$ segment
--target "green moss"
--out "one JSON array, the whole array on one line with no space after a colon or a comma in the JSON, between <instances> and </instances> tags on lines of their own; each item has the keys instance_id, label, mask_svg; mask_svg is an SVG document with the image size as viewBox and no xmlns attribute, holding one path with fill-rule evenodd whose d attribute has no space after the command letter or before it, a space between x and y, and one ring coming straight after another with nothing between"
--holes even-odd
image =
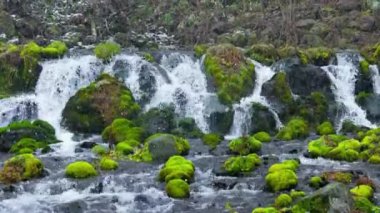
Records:
<instances>
[{"instance_id":1,"label":"green moss","mask_svg":"<svg viewBox=\"0 0 380 213\"><path fill-rule=\"evenodd\" d=\"M107 158L102 158L100 162L100 168L103 170L116 170L118 167L118 163L115 161L111 159Z\"/></svg>"},{"instance_id":2,"label":"green moss","mask_svg":"<svg viewBox=\"0 0 380 213\"><path fill-rule=\"evenodd\" d=\"M194 55L198 58L202 57L205 53L206 54L208 47L207 45L202 44L198 44L194 46Z\"/></svg>"},{"instance_id":3,"label":"green moss","mask_svg":"<svg viewBox=\"0 0 380 213\"><path fill-rule=\"evenodd\" d=\"M152 54L151 54L147 52L146 51L143 55L143 58L147 61L151 63L155 62L155 59Z\"/></svg>"},{"instance_id":4,"label":"green moss","mask_svg":"<svg viewBox=\"0 0 380 213\"><path fill-rule=\"evenodd\" d=\"M329 136L324 136L310 142L309 141L308 148L308 153L309 153L311 157L326 157L329 152L333 149L336 144L333 140L331 140Z\"/></svg>"},{"instance_id":5,"label":"green moss","mask_svg":"<svg viewBox=\"0 0 380 213\"><path fill-rule=\"evenodd\" d=\"M17 182L23 180L28 180L32 178L37 177L41 175L44 167L40 159L36 158L33 154L21 154L11 158L4 163L4 167L3 168L0 172L0 182L8 184Z\"/></svg>"},{"instance_id":6,"label":"green moss","mask_svg":"<svg viewBox=\"0 0 380 213\"><path fill-rule=\"evenodd\" d=\"M365 102L369 96L370 97L373 94L369 93L368 93L364 91L359 92L356 96L355 99L355 101L360 105L366 104L365 103Z\"/></svg>"},{"instance_id":7,"label":"green moss","mask_svg":"<svg viewBox=\"0 0 380 213\"><path fill-rule=\"evenodd\" d=\"M323 47L317 47L315 48L310 48L305 50L305 54L307 55L309 63L320 66L328 65L329 61L333 54L333 51L330 49Z\"/></svg>"},{"instance_id":8,"label":"green moss","mask_svg":"<svg viewBox=\"0 0 380 213\"><path fill-rule=\"evenodd\" d=\"M380 155L376 154L376 155L371 156L368 161L369 163L374 164L380 164Z\"/></svg>"},{"instance_id":9,"label":"green moss","mask_svg":"<svg viewBox=\"0 0 380 213\"><path fill-rule=\"evenodd\" d=\"M320 135L324 135L335 134L335 131L333 126L330 121L326 121L324 122L317 127L317 133Z\"/></svg>"},{"instance_id":10,"label":"green moss","mask_svg":"<svg viewBox=\"0 0 380 213\"><path fill-rule=\"evenodd\" d=\"M209 146L210 146L211 149L214 149L222 142L223 138L218 134L211 133L209 134L205 134L202 138L203 143Z\"/></svg>"},{"instance_id":11,"label":"green moss","mask_svg":"<svg viewBox=\"0 0 380 213\"><path fill-rule=\"evenodd\" d=\"M95 146L90 150L93 152L93 153L101 156L106 154L108 152L107 148L101 145L97 145Z\"/></svg>"},{"instance_id":12,"label":"green moss","mask_svg":"<svg viewBox=\"0 0 380 213\"><path fill-rule=\"evenodd\" d=\"M188 198L190 195L190 188L189 184L185 181L181 179L173 179L168 182L165 189L169 197L175 198L178 199Z\"/></svg>"},{"instance_id":13,"label":"green moss","mask_svg":"<svg viewBox=\"0 0 380 213\"><path fill-rule=\"evenodd\" d=\"M282 163L273 165L269 168L268 173L265 178L266 184L269 190L276 192L283 190L290 189L296 186L298 182L298 179L295 170L298 168L299 164L297 161L293 160L287 160L289 161L285 161Z\"/></svg>"},{"instance_id":14,"label":"green moss","mask_svg":"<svg viewBox=\"0 0 380 213\"><path fill-rule=\"evenodd\" d=\"M307 122L301 118L294 118L288 122L284 128L282 128L276 136L278 139L283 140L291 140L308 136L309 134L309 130Z\"/></svg>"},{"instance_id":15,"label":"green moss","mask_svg":"<svg viewBox=\"0 0 380 213\"><path fill-rule=\"evenodd\" d=\"M298 52L296 48L292 46L285 46L278 49L278 54L280 58L280 59L284 59L293 57L298 56Z\"/></svg>"},{"instance_id":16,"label":"green moss","mask_svg":"<svg viewBox=\"0 0 380 213\"><path fill-rule=\"evenodd\" d=\"M245 58L243 54L240 50L233 46L228 44L214 46L208 49L204 62L205 68L207 75L211 76L213 80L214 85L216 86L219 100L224 104L229 105L240 100L243 97L249 94L252 90L254 86L255 72L254 65L247 60Z\"/></svg>"},{"instance_id":17,"label":"green moss","mask_svg":"<svg viewBox=\"0 0 380 213\"><path fill-rule=\"evenodd\" d=\"M82 179L98 175L94 167L89 163L85 161L77 161L75 162L70 164L66 167L65 171L65 175L69 177L78 179Z\"/></svg>"},{"instance_id":18,"label":"green moss","mask_svg":"<svg viewBox=\"0 0 380 213\"><path fill-rule=\"evenodd\" d=\"M306 196L305 192L303 191L297 191L293 189L292 189L290 193L290 195L293 200Z\"/></svg>"},{"instance_id":19,"label":"green moss","mask_svg":"<svg viewBox=\"0 0 380 213\"><path fill-rule=\"evenodd\" d=\"M332 181L338 182L346 184L348 184L352 182L352 175L351 173L343 172L325 172L322 174L322 178L327 181L331 182Z\"/></svg>"},{"instance_id":20,"label":"green moss","mask_svg":"<svg viewBox=\"0 0 380 213\"><path fill-rule=\"evenodd\" d=\"M251 212L254 213L279 213L279 212L276 208L272 207L267 207L263 208L256 208Z\"/></svg>"},{"instance_id":21,"label":"green moss","mask_svg":"<svg viewBox=\"0 0 380 213\"><path fill-rule=\"evenodd\" d=\"M323 186L324 184L324 182L320 176L315 176L311 177L309 181L309 185L314 188L319 188Z\"/></svg>"},{"instance_id":22,"label":"green moss","mask_svg":"<svg viewBox=\"0 0 380 213\"><path fill-rule=\"evenodd\" d=\"M47 46L48 47L43 48L41 52L43 57L50 58L58 58L63 56L68 50L68 49L65 43L61 41L54 41Z\"/></svg>"},{"instance_id":23,"label":"green moss","mask_svg":"<svg viewBox=\"0 0 380 213\"><path fill-rule=\"evenodd\" d=\"M270 142L272 140L270 134L266 132L260 132L256 133L252 136L261 142Z\"/></svg>"},{"instance_id":24,"label":"green moss","mask_svg":"<svg viewBox=\"0 0 380 213\"><path fill-rule=\"evenodd\" d=\"M278 59L277 52L274 46L270 44L256 44L252 46L251 47L247 54L253 59L261 63L262 63L269 65L276 61Z\"/></svg>"},{"instance_id":25,"label":"green moss","mask_svg":"<svg viewBox=\"0 0 380 213\"><path fill-rule=\"evenodd\" d=\"M43 49L43 48L39 46L39 45L32 41L33 42L30 42L25 45L24 46L21 51L21 54L20 54L22 58L29 58L27 57L35 58L39 58Z\"/></svg>"},{"instance_id":26,"label":"green moss","mask_svg":"<svg viewBox=\"0 0 380 213\"><path fill-rule=\"evenodd\" d=\"M96 57L104 61L105 62L109 62L112 58L114 56L120 53L121 51L120 45L116 44L118 43L110 42L104 42L97 45L94 50Z\"/></svg>"},{"instance_id":27,"label":"green moss","mask_svg":"<svg viewBox=\"0 0 380 213\"><path fill-rule=\"evenodd\" d=\"M350 191L352 195L360 197L364 197L368 199L371 199L373 196L373 192L374 194L372 187L371 187L367 185L360 185L358 186L357 186L351 189Z\"/></svg>"},{"instance_id":28,"label":"green moss","mask_svg":"<svg viewBox=\"0 0 380 213\"><path fill-rule=\"evenodd\" d=\"M239 174L253 171L256 167L260 165L261 161L259 156L255 154L250 154L246 156L243 156L231 157L226 160L224 164L224 169L231 175L239 175Z\"/></svg>"},{"instance_id":29,"label":"green moss","mask_svg":"<svg viewBox=\"0 0 380 213\"><path fill-rule=\"evenodd\" d=\"M359 69L361 73L365 76L370 76L371 74L369 68L370 65L368 61L366 60L362 60L361 62L360 60L359 68L361 69Z\"/></svg>"},{"instance_id":30,"label":"green moss","mask_svg":"<svg viewBox=\"0 0 380 213\"><path fill-rule=\"evenodd\" d=\"M29 138L22 138L22 139L13 145L12 146L10 150L10 152L18 154L25 153L32 153L39 149L46 148L44 147L48 146L46 143L37 141L35 139Z\"/></svg>"},{"instance_id":31,"label":"green moss","mask_svg":"<svg viewBox=\"0 0 380 213\"><path fill-rule=\"evenodd\" d=\"M171 156L160 171L159 176L159 180L162 181L168 182L174 179L178 179L179 178L187 182L191 181L194 175L195 168L192 162L188 160L181 156Z\"/></svg>"},{"instance_id":32,"label":"green moss","mask_svg":"<svg viewBox=\"0 0 380 213\"><path fill-rule=\"evenodd\" d=\"M229 149L234 153L235 153L242 155L246 155L251 153L258 152L261 148L262 145L261 142L253 137L240 137L242 138L235 139L229 142Z\"/></svg>"},{"instance_id":33,"label":"green moss","mask_svg":"<svg viewBox=\"0 0 380 213\"><path fill-rule=\"evenodd\" d=\"M117 144L115 149L117 153L119 153L123 155L128 155L133 153L134 151L133 145L132 147L130 144L130 143L125 142L121 142Z\"/></svg>"},{"instance_id":34,"label":"green moss","mask_svg":"<svg viewBox=\"0 0 380 213\"><path fill-rule=\"evenodd\" d=\"M368 199L364 197L356 197L358 196L354 197L355 205L355 209L361 212L372 213L378 213L380 212L380 208L376 206Z\"/></svg>"},{"instance_id":35,"label":"green moss","mask_svg":"<svg viewBox=\"0 0 380 213\"><path fill-rule=\"evenodd\" d=\"M286 73L284 72L278 72L274 77L275 82L274 83L274 93L277 98L279 98L280 101L285 104L291 104L293 100L292 93L290 88L287 82L286 77Z\"/></svg>"},{"instance_id":36,"label":"green moss","mask_svg":"<svg viewBox=\"0 0 380 213\"><path fill-rule=\"evenodd\" d=\"M290 206L292 202L292 197L287 194L280 194L275 200L275 204L274 204L277 208L281 208L288 207Z\"/></svg>"}]
</instances>

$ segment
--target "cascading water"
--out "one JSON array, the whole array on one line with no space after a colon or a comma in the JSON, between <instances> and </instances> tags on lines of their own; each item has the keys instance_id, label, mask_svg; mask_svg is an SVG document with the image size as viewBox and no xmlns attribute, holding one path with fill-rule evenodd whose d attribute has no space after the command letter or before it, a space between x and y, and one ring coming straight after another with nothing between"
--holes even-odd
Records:
<instances>
[{"instance_id":1,"label":"cascading water","mask_svg":"<svg viewBox=\"0 0 380 213\"><path fill-rule=\"evenodd\" d=\"M342 107L343 113L342 117L338 124L338 130L340 130L342 126L344 120L349 120L357 125L369 127L375 127L366 117L366 113L355 101L355 93L354 95L356 77L358 73L358 70L353 61L356 55L354 55L351 53L337 53L337 65L330 65L322 68L325 70L332 82L332 89L335 96L335 100Z\"/></svg>"},{"instance_id":2,"label":"cascading water","mask_svg":"<svg viewBox=\"0 0 380 213\"><path fill-rule=\"evenodd\" d=\"M249 96L241 99L239 103L233 105L234 113L233 125L232 125L228 138L235 138L249 133L249 129L251 125L251 111L252 103L256 102L268 107L273 114L276 120L277 126L278 128L282 125L280 120L278 116L271 108L270 104L266 100L264 96L261 96L262 87L264 83L271 79L275 73L270 67L263 65L255 61L251 61L255 66L256 79L255 86L253 93Z\"/></svg>"},{"instance_id":3,"label":"cascading water","mask_svg":"<svg viewBox=\"0 0 380 213\"><path fill-rule=\"evenodd\" d=\"M191 57L177 53L173 53L162 57L160 67L166 71L168 79L160 75L156 76L157 84L157 90L150 102L145 108L148 109L155 107L162 103L174 103L176 108L176 112L186 117L190 117L194 119L200 129L205 132L208 132L209 126L208 128L207 117L208 113L207 104L208 100L216 94L207 92L207 83L205 74L202 71L202 60L198 60L194 61Z\"/></svg>"},{"instance_id":4,"label":"cascading water","mask_svg":"<svg viewBox=\"0 0 380 213\"><path fill-rule=\"evenodd\" d=\"M37 105L35 102L35 95L33 94L28 94L26 95L21 95L0 100L0 127L5 126L11 122L21 120L29 119L33 119L37 117L38 115Z\"/></svg>"},{"instance_id":5,"label":"cascading water","mask_svg":"<svg viewBox=\"0 0 380 213\"><path fill-rule=\"evenodd\" d=\"M380 73L377 65L370 65L370 69L372 73L373 85L375 95L376 94L380 94Z\"/></svg>"}]
</instances>

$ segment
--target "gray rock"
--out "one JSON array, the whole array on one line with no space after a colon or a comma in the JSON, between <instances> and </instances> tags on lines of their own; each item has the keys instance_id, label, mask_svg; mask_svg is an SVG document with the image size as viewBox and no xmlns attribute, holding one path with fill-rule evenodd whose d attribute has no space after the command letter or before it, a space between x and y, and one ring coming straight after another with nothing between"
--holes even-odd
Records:
<instances>
[{"instance_id":1,"label":"gray rock","mask_svg":"<svg viewBox=\"0 0 380 213\"><path fill-rule=\"evenodd\" d=\"M172 156L182 154L177 151L176 146L176 141L174 136L172 135L165 134L146 142L149 144L149 150L151 154L153 161L160 162L164 162Z\"/></svg>"}]
</instances>

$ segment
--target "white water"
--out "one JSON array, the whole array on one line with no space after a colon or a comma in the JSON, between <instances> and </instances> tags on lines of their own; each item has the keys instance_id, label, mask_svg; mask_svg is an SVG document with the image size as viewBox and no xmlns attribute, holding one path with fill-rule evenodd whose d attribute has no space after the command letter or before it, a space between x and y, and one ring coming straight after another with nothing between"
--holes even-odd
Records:
<instances>
[{"instance_id":1,"label":"white water","mask_svg":"<svg viewBox=\"0 0 380 213\"><path fill-rule=\"evenodd\" d=\"M376 94L380 94L380 73L377 65L370 65L370 69L372 73L373 85L375 95Z\"/></svg>"},{"instance_id":2,"label":"white water","mask_svg":"<svg viewBox=\"0 0 380 213\"><path fill-rule=\"evenodd\" d=\"M343 110L343 114L338 124L338 130L340 130L342 126L343 120L349 120L357 125L369 127L375 127L366 117L366 113L355 101L355 93L354 95L356 77L358 74L358 70L354 64L352 60L352 56L348 54L340 53L337 56L338 65L330 65L322 68L325 70L332 82L332 90L335 96L336 102L342 106Z\"/></svg>"},{"instance_id":3,"label":"white water","mask_svg":"<svg viewBox=\"0 0 380 213\"><path fill-rule=\"evenodd\" d=\"M177 53L173 53L162 57L160 67L164 69L168 75L169 81L162 76L157 76L157 90L150 103L146 106L146 110L158 106L162 103L174 103L176 108L176 112L185 116L188 117L194 118L197 125L204 132L208 132L209 128L207 121L208 112L207 105L208 100L216 94L207 92L207 82L205 74L202 71L202 60L197 60L195 61L188 56Z\"/></svg>"},{"instance_id":4,"label":"white water","mask_svg":"<svg viewBox=\"0 0 380 213\"><path fill-rule=\"evenodd\" d=\"M37 108L35 104L35 98L34 94L28 94L24 95L21 95L0 100L0 127L5 126L10 122L15 121L27 119L32 119L37 117Z\"/></svg>"},{"instance_id":5,"label":"white water","mask_svg":"<svg viewBox=\"0 0 380 213\"><path fill-rule=\"evenodd\" d=\"M264 83L268 81L273 77L275 73L270 67L266 66L254 61L251 62L255 64L256 81L254 90L250 96L241 99L239 103L233 105L234 113L233 125L227 138L236 138L245 134L248 134L251 126L251 115L252 115L251 111L252 103L256 102L268 107L273 114L275 118L277 123L277 127L280 127L282 125L280 120L277 114L272 110L270 105L267 101L264 96L261 96L262 87Z\"/></svg>"}]
</instances>

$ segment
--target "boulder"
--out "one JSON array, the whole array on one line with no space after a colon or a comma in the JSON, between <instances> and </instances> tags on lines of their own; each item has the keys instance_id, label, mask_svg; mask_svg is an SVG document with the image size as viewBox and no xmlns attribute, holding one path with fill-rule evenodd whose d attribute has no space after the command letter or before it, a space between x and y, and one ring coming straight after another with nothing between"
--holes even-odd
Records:
<instances>
[{"instance_id":1,"label":"boulder","mask_svg":"<svg viewBox=\"0 0 380 213\"><path fill-rule=\"evenodd\" d=\"M380 100L380 94L372 94L362 99L359 103L362 108L366 110L368 119L373 122L380 122L380 104L379 106Z\"/></svg>"},{"instance_id":2,"label":"boulder","mask_svg":"<svg viewBox=\"0 0 380 213\"><path fill-rule=\"evenodd\" d=\"M233 123L234 111L229 109L225 111L220 111L212 112L210 115L210 121L209 123L210 131L215 133L226 134L229 132Z\"/></svg>"},{"instance_id":3,"label":"boulder","mask_svg":"<svg viewBox=\"0 0 380 213\"><path fill-rule=\"evenodd\" d=\"M266 107L258 103L253 103L252 105L251 124L250 129L250 133L254 133L262 131L269 132L275 132L276 128L276 121L274 116L272 112Z\"/></svg>"},{"instance_id":4,"label":"boulder","mask_svg":"<svg viewBox=\"0 0 380 213\"><path fill-rule=\"evenodd\" d=\"M78 133L99 133L117 117L135 118L140 110L140 106L136 102L130 90L114 78L106 74L102 74L98 79L87 87L79 90L74 96L70 98L65 107L62 114L62 125L71 131Z\"/></svg>"}]
</instances>

